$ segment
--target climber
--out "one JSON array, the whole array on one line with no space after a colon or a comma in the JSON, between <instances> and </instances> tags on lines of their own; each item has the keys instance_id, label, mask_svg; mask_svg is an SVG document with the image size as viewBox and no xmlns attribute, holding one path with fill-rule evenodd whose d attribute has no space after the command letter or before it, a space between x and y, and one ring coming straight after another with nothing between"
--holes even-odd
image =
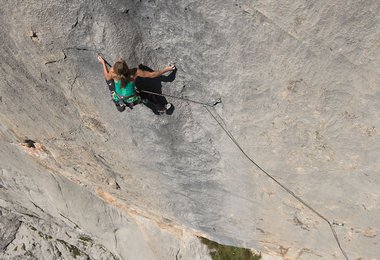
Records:
<instances>
[{"instance_id":1,"label":"climber","mask_svg":"<svg viewBox=\"0 0 380 260\"><path fill-rule=\"evenodd\" d=\"M145 71L138 68L129 69L126 63L123 59L120 59L108 70L106 61L98 54L98 60L102 65L104 74L107 84L109 88L112 93L112 97L117 109L121 112L125 110L126 106L133 108L133 106L141 102L141 97L136 93L135 86L135 82L137 77L148 78L154 78L159 76L167 72L175 70L175 66L173 65L166 66L163 70L155 71Z\"/></svg>"}]
</instances>

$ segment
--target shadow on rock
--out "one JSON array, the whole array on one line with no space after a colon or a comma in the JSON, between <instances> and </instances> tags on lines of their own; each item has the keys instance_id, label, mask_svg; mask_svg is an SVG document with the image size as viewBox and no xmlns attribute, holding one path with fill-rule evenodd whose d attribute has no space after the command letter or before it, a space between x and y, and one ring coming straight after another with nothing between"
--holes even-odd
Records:
<instances>
[{"instance_id":1,"label":"shadow on rock","mask_svg":"<svg viewBox=\"0 0 380 260\"><path fill-rule=\"evenodd\" d=\"M167 76L162 75L156 78L137 78L136 82L136 86L138 91L143 101L143 104L149 108L157 115L159 115L166 112L166 114L171 115L174 111L175 107L167 101L164 96L160 96L162 93L162 82L171 82L175 80L177 69L175 69ZM140 64L139 69L146 71L154 71L147 66ZM156 93L160 95L143 92L147 91ZM170 108L166 108L170 105Z\"/></svg>"}]
</instances>

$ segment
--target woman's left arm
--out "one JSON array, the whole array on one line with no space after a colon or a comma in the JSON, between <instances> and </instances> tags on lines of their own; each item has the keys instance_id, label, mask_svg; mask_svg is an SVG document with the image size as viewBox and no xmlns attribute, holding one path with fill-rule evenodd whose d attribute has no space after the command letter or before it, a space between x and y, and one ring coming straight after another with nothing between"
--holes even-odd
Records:
<instances>
[{"instance_id":1,"label":"woman's left arm","mask_svg":"<svg viewBox=\"0 0 380 260\"><path fill-rule=\"evenodd\" d=\"M112 79L111 74L108 69L105 61L100 55L98 55L98 59L102 66L103 70L104 76L107 81Z\"/></svg>"}]
</instances>

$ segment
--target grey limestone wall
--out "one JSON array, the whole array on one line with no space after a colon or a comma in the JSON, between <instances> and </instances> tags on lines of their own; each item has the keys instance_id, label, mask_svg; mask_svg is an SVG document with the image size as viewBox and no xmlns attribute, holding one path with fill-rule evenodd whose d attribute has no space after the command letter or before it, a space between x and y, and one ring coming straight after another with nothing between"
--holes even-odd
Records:
<instances>
[{"instance_id":1,"label":"grey limestone wall","mask_svg":"<svg viewBox=\"0 0 380 260\"><path fill-rule=\"evenodd\" d=\"M221 243L251 248L267 256L290 259L345 259L344 252L349 259L377 259L379 255L379 125L380 5L378 1L187 1L14 1L2 0L0 12L0 60L0 141L1 145L0 172L1 240L2 258L33 254L38 258L49 248L48 260L57 256L60 251L63 259L70 259L77 248L83 257L87 255L95 259L108 259L112 256L124 259L208 259L207 251L195 237L204 236ZM211 114L201 105L168 98L175 108L172 115L156 115L141 104L128 112L118 113L112 103L95 52L100 52L111 62L122 56L132 68L141 63L157 69L175 61L178 68L176 81L162 84L164 93L208 103L220 97L223 102L210 109ZM256 166L239 149L237 145L258 165L289 190L284 189ZM27 138L36 141L36 148L29 148L22 145ZM236 143L231 140L221 126L230 132ZM91 238L91 242L81 239L84 235ZM301 203L289 191L305 202Z\"/></svg>"}]
</instances>

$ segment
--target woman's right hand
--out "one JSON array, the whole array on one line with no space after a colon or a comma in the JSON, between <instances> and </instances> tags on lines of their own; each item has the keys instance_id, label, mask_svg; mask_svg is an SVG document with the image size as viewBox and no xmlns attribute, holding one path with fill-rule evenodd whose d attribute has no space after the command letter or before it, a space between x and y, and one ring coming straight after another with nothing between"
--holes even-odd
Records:
<instances>
[{"instance_id":1,"label":"woman's right hand","mask_svg":"<svg viewBox=\"0 0 380 260\"><path fill-rule=\"evenodd\" d=\"M173 64L168 65L170 66L166 66L164 70L168 72L171 71L175 70L175 65Z\"/></svg>"}]
</instances>

